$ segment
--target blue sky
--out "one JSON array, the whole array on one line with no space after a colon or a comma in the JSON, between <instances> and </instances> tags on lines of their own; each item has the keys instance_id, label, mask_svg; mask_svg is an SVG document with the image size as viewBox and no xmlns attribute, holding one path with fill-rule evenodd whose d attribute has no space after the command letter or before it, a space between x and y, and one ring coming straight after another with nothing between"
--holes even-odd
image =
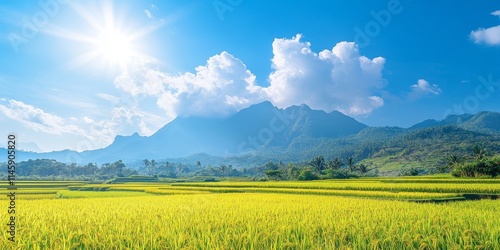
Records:
<instances>
[{"instance_id":1,"label":"blue sky","mask_svg":"<svg viewBox=\"0 0 500 250\"><path fill-rule=\"evenodd\" d=\"M0 131L17 133L23 149L42 151L72 149L80 151L108 146L116 135L129 135L135 132L148 137L177 116L228 116L249 105L267 100L281 108L304 103L314 108L327 111L338 110L372 126L410 126L427 118L440 119L455 113L475 113L482 110L500 111L500 5L492 1L430 1L394 0L360 1L272 1L252 0L134 1L70 1L56 0L22 1L4 0L0 5Z\"/></svg>"}]
</instances>

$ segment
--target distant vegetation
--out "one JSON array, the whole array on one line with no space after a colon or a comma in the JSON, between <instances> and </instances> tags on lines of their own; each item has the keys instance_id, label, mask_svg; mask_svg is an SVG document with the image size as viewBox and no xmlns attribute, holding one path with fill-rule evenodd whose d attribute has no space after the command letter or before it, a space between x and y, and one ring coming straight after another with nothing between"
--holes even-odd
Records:
<instances>
[{"instance_id":1,"label":"distant vegetation","mask_svg":"<svg viewBox=\"0 0 500 250\"><path fill-rule=\"evenodd\" d=\"M127 167L121 160L113 163L107 163L103 164L99 167L93 163L89 163L86 165L80 166L76 164L67 164L48 159L38 159L36 160L31 160L20 162L18 163L16 168L17 174L20 179L39 180L105 180L117 177L129 176L134 174L138 174L138 171ZM0 164L2 168L6 168L4 164ZM6 178L4 173L2 177Z\"/></svg>"},{"instance_id":2,"label":"distant vegetation","mask_svg":"<svg viewBox=\"0 0 500 250\"><path fill-rule=\"evenodd\" d=\"M472 154L469 156L464 156L450 155L447 160L453 176L458 177L495 177L500 175L500 155L489 156L487 150L476 145L472 149Z\"/></svg>"},{"instance_id":3,"label":"distant vegetation","mask_svg":"<svg viewBox=\"0 0 500 250\"><path fill-rule=\"evenodd\" d=\"M73 180L102 181L139 175L155 180L162 178L189 178L202 177L197 180L218 181L214 178L245 177L258 181L273 180L300 180L305 181L323 179L341 179L374 176L378 176L380 168L371 161L357 161L351 156L345 158L333 157L328 160L323 156L316 156L305 162L269 162L253 167L237 168L230 164L221 164L217 166L204 165L199 161L189 164L177 163L145 159L139 164L126 164L120 160L113 163L105 163L98 168L97 164L91 163L81 166L74 164L67 164L47 159L30 160L18 163L18 175L20 179L41 180ZM441 160L442 164L431 169L431 173L450 173L456 177L496 177L500 175L500 155L493 155L489 149L476 145L470 149L470 153L461 155L452 154ZM400 169L398 175L403 176L414 176L429 173L419 168L418 163L411 167ZM5 164L0 164L3 169ZM6 178L4 173L1 177Z\"/></svg>"},{"instance_id":4,"label":"distant vegetation","mask_svg":"<svg viewBox=\"0 0 500 250\"><path fill-rule=\"evenodd\" d=\"M18 163L18 175L21 179L38 180L76 180L99 181L122 178L124 177L142 175L146 178L151 178L155 180L159 178L184 178L188 177L205 176L208 181L215 181L214 177L249 177L255 180L309 180L335 178L346 178L365 175L372 169L363 164L355 165L352 157L346 158L345 162L339 158L335 158L326 162L324 156L317 156L307 162L300 163L268 162L260 166L248 168L235 168L231 165L222 164L218 166L202 166L202 162L198 161L194 164L172 163L168 161L162 162L158 162L155 160L144 159L140 165L136 165L132 167L127 167L121 160L113 163L106 163L98 167L97 164L91 163L81 166L74 164L67 164L48 159L29 160ZM0 167L5 167L3 163Z\"/></svg>"}]
</instances>

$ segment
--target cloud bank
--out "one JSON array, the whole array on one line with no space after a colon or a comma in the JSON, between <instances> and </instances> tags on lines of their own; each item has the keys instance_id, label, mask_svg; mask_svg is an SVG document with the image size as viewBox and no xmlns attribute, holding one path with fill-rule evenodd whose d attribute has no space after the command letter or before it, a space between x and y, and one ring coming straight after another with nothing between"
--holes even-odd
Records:
<instances>
[{"instance_id":1,"label":"cloud bank","mask_svg":"<svg viewBox=\"0 0 500 250\"><path fill-rule=\"evenodd\" d=\"M256 85L255 76L249 71L244 63L227 52L223 52L208 59L205 65L196 67L194 74L189 72L175 75L168 74L152 68L147 64L136 65L123 73L115 79L115 86L133 96L146 96L155 97L157 105L166 112L168 116L175 117L179 115L184 116L224 116L229 115L251 105L265 100L262 88Z\"/></svg>"},{"instance_id":2,"label":"cloud bank","mask_svg":"<svg viewBox=\"0 0 500 250\"><path fill-rule=\"evenodd\" d=\"M350 115L367 115L375 109L383 106L384 100L376 94L387 83L381 74L386 60L381 57L370 59L360 54L357 45L351 42L340 42L330 50L324 50L319 53L312 52L310 43L301 41L301 34L289 39L275 39L272 45L274 54L272 61L273 72L269 76L269 87L258 86L255 76L240 59L226 52L210 57L204 65L196 67L195 72L188 72L175 75L162 72L150 66L150 62L141 62L131 67L115 79L115 86L125 92L135 97L145 96L155 98L157 106L165 111L169 117L184 116L227 116L251 105L266 100L281 108L297 105L306 104L313 108L327 111L338 110Z\"/></svg>"},{"instance_id":3,"label":"cloud bank","mask_svg":"<svg viewBox=\"0 0 500 250\"><path fill-rule=\"evenodd\" d=\"M338 110L350 115L363 115L371 113L375 109L383 106L384 100L375 94L379 90L384 87L386 81L382 78L382 71L386 60L381 57L370 59L360 54L357 45L352 42L339 42L330 50L324 50L318 54L312 51L310 42L301 42L301 34L290 39L275 39L273 43L273 53L272 66L274 71L269 78L270 86L265 89L268 98L276 105L283 108L293 105L307 104L314 109L319 109L327 111Z\"/></svg>"}]
</instances>

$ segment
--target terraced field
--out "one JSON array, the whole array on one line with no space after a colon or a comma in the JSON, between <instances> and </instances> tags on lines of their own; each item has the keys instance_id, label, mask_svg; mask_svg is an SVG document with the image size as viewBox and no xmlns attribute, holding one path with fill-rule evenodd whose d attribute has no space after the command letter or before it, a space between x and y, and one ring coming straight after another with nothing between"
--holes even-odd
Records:
<instances>
[{"instance_id":1,"label":"terraced field","mask_svg":"<svg viewBox=\"0 0 500 250\"><path fill-rule=\"evenodd\" d=\"M15 243L9 242L6 230L1 231L0 249L108 249L112 246L118 249L500 249L500 200L495 200L500 193L500 179L400 178L389 179L379 178L365 179L312 181L308 182L193 182L168 183L160 182L129 182L110 184L88 184L80 182L19 182L17 193L18 218L17 239ZM5 208L1 218L6 218L7 212ZM6 193L5 184L1 191Z\"/></svg>"}]
</instances>

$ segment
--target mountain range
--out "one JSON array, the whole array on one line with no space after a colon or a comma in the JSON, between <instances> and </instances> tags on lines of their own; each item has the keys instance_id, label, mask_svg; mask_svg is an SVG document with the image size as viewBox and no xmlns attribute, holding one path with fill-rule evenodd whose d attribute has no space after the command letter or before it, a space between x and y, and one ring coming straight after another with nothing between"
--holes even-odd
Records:
<instances>
[{"instance_id":1,"label":"mountain range","mask_svg":"<svg viewBox=\"0 0 500 250\"><path fill-rule=\"evenodd\" d=\"M117 136L112 144L105 148L78 153L70 150L46 153L20 152L17 160L24 160L38 158L48 158L63 162L87 163L91 162L102 163L120 160L131 163L146 159L188 161L201 159L213 164L229 162L238 167L261 163L265 161L306 161L317 155L328 157L343 157L354 156L359 161L364 161L381 166L405 167L405 161L409 164L424 164L431 166L439 163L438 155L453 153L465 153L470 145L478 143L493 151L500 149L499 145L500 131L500 113L492 112L481 112L474 114L452 115L442 120L426 120L409 128L389 127L370 127L337 111L329 112L313 110L306 105L294 106L284 109L275 108L270 102L264 102L246 108L227 118L178 117L149 137L141 136L136 133L130 136ZM428 154L427 160L422 153Z\"/></svg>"}]
</instances>

